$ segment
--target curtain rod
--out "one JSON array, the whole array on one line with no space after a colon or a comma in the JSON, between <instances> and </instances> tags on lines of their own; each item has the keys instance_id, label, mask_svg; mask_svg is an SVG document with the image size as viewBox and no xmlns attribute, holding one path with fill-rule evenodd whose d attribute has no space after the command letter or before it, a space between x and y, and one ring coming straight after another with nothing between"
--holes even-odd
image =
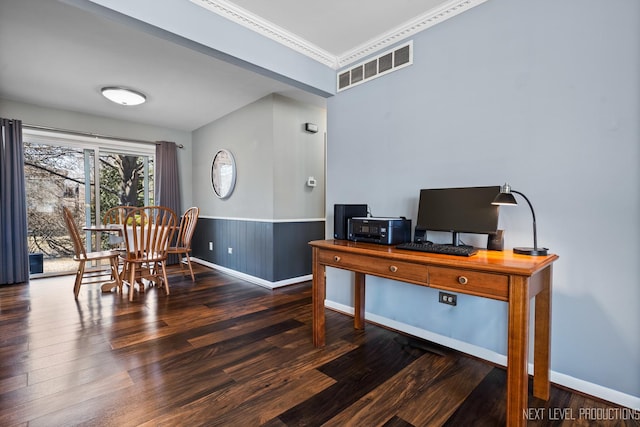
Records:
<instances>
[{"instance_id":1,"label":"curtain rod","mask_svg":"<svg viewBox=\"0 0 640 427\"><path fill-rule=\"evenodd\" d=\"M158 142L135 139L117 137L93 133L78 131L76 131L58 128L44 126L27 124L22 124L23 128L26 128L36 130L41 130L61 133L65 133L80 136L86 136L111 140L123 141L141 143L158 145ZM178 148L184 148L184 144L176 144Z\"/></svg>"}]
</instances>

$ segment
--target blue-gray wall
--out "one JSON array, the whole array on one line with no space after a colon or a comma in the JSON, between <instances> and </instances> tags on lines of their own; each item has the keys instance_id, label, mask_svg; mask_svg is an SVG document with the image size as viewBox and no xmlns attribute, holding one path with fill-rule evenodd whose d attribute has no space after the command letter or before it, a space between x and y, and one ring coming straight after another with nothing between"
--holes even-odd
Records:
<instances>
[{"instance_id":1,"label":"blue-gray wall","mask_svg":"<svg viewBox=\"0 0 640 427\"><path fill-rule=\"evenodd\" d=\"M491 0L414 37L414 65L343 92L328 100L327 185L327 211L330 216L333 204L365 201L375 214L402 215L416 219L419 188L502 184L505 180L530 198L537 213L539 242L560 255L554 274L552 338L552 380L638 407L640 403L640 245L640 181L638 163L640 156L640 2L633 0ZM370 277L367 289L367 311L386 323L455 344L477 346L502 355L506 354L506 304L462 295L456 308L437 304L437 291ZM506 247L532 245L531 214L525 204L501 210L501 225L506 231ZM353 306L349 274L335 270L328 272L327 302L336 306ZM333 217L328 217L326 235L332 235Z\"/></svg>"}]
</instances>

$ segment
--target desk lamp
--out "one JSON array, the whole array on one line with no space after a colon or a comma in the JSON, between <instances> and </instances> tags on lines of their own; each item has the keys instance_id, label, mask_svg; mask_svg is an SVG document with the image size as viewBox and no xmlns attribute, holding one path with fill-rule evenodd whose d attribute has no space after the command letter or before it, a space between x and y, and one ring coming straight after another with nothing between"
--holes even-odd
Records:
<instances>
[{"instance_id":1,"label":"desk lamp","mask_svg":"<svg viewBox=\"0 0 640 427\"><path fill-rule=\"evenodd\" d=\"M537 240L536 219L534 209L528 198L523 193L510 189L512 188L506 182L501 188L499 193L492 202L493 205L517 205L517 202L513 194L514 193L518 194L524 198L530 207L533 218L533 231L534 247L515 247L513 250L514 253L533 256L546 256L548 252L548 248L539 248L537 245Z\"/></svg>"}]
</instances>

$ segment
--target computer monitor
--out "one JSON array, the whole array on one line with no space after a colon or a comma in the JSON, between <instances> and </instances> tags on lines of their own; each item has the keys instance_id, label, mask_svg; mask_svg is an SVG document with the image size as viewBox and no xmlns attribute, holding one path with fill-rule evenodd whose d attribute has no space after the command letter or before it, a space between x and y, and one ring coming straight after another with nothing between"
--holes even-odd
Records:
<instances>
[{"instance_id":1,"label":"computer monitor","mask_svg":"<svg viewBox=\"0 0 640 427\"><path fill-rule=\"evenodd\" d=\"M416 226L416 236L423 235L427 231L441 231L453 233L452 245L459 246L459 233L490 234L496 232L498 226L499 206L492 205L495 196L500 193L500 186L486 186L484 187L473 187L422 189L420 193L418 216Z\"/></svg>"}]
</instances>

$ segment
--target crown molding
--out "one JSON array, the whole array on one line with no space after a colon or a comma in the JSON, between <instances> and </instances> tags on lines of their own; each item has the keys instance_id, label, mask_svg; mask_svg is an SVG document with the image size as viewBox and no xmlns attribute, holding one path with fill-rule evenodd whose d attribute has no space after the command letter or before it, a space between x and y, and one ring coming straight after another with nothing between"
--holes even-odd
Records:
<instances>
[{"instance_id":1,"label":"crown molding","mask_svg":"<svg viewBox=\"0 0 640 427\"><path fill-rule=\"evenodd\" d=\"M190 0L190 1L234 22L288 47L334 69L337 69L337 58L330 53L320 48L276 25L232 3L225 0Z\"/></svg>"},{"instance_id":2,"label":"crown molding","mask_svg":"<svg viewBox=\"0 0 640 427\"><path fill-rule=\"evenodd\" d=\"M412 36L426 29L442 22L483 3L489 0L451 0L439 7L431 10L408 21L376 38L372 39L337 57L336 60L339 69L343 67L374 53L378 51Z\"/></svg>"},{"instance_id":3,"label":"crown molding","mask_svg":"<svg viewBox=\"0 0 640 427\"><path fill-rule=\"evenodd\" d=\"M378 37L370 40L341 55L336 56L268 21L226 0L190 0L191 2L275 41L334 69L338 69L356 61L386 47L412 36L417 33L446 20L487 1L488 0L451 0L441 6L402 24Z\"/></svg>"}]
</instances>

